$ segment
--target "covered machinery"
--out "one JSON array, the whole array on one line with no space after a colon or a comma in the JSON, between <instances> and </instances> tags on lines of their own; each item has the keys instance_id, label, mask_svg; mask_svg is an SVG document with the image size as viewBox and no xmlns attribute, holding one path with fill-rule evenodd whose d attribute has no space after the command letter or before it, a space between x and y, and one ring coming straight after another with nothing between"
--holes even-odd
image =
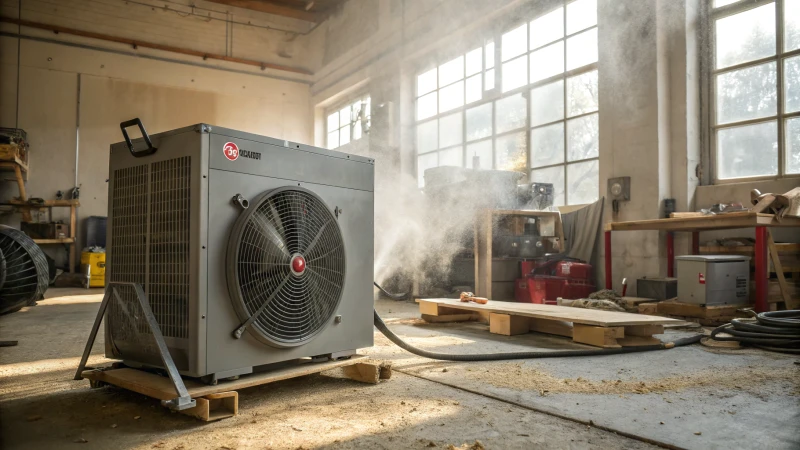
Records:
<instances>
[{"instance_id":1,"label":"covered machinery","mask_svg":"<svg viewBox=\"0 0 800 450\"><path fill-rule=\"evenodd\" d=\"M372 345L373 201L374 160L224 128L201 124L148 136L138 119L122 124L126 141L111 145L109 191L107 281L141 284L177 370L183 375L214 380L252 372L260 366L307 357L342 358ZM163 363L145 321L137 312L136 291L121 289L117 299L110 303L106 322L106 355L134 367L162 367ZM124 130L129 125L139 125L144 138L131 141Z\"/></svg>"}]
</instances>

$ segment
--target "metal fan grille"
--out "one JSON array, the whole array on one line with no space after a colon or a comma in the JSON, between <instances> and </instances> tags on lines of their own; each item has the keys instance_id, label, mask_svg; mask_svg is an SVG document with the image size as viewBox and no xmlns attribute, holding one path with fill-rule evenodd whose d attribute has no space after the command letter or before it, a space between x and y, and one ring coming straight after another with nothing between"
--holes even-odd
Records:
<instances>
[{"instance_id":1,"label":"metal fan grille","mask_svg":"<svg viewBox=\"0 0 800 450\"><path fill-rule=\"evenodd\" d=\"M264 194L251 203L238 219L232 234L228 254L229 285L235 306L243 322L257 314L250 328L261 341L280 346L300 345L314 337L331 319L337 308L342 295L345 273L345 254L342 236L336 219L321 199L310 191L300 188L280 188Z\"/></svg>"},{"instance_id":2,"label":"metal fan grille","mask_svg":"<svg viewBox=\"0 0 800 450\"><path fill-rule=\"evenodd\" d=\"M0 293L0 313L13 311L42 298L49 285L49 272L46 257L39 247L26 235L20 231L6 226L0 226L0 249L5 259L6 266L5 277Z\"/></svg>"}]
</instances>

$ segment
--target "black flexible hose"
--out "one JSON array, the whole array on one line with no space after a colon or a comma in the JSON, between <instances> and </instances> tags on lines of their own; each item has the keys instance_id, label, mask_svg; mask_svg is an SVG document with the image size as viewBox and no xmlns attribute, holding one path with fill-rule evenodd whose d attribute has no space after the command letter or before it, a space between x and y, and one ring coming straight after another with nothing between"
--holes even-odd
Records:
<instances>
[{"instance_id":1,"label":"black flexible hose","mask_svg":"<svg viewBox=\"0 0 800 450\"><path fill-rule=\"evenodd\" d=\"M374 286L378 288L383 294L394 300L399 301L406 300L408 297L408 293L394 294L390 293L380 286L377 282L373 282Z\"/></svg>"},{"instance_id":2,"label":"black flexible hose","mask_svg":"<svg viewBox=\"0 0 800 450\"><path fill-rule=\"evenodd\" d=\"M710 337L718 341L735 341L768 350L787 353L800 354L800 310L766 312L757 314L750 312L755 318L755 322L750 319L732 319L730 323L718 327L711 332ZM731 336L719 336L722 332Z\"/></svg>"},{"instance_id":3,"label":"black flexible hose","mask_svg":"<svg viewBox=\"0 0 800 450\"><path fill-rule=\"evenodd\" d=\"M702 335L694 336L656 345L614 348L610 349L554 351L544 352L513 352L482 354L455 354L431 352L410 345L393 333L382 320L374 309L374 324L389 340L410 353L423 357L432 359L454 361L490 361L520 359L583 356L594 356L618 354L667 349L693 344L700 341Z\"/></svg>"}]
</instances>

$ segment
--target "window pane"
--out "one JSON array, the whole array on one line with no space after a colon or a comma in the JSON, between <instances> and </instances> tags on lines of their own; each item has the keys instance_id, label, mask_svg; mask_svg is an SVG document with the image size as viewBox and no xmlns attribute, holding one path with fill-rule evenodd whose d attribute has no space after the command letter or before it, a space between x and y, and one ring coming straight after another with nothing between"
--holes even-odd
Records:
<instances>
[{"instance_id":1,"label":"window pane","mask_svg":"<svg viewBox=\"0 0 800 450\"><path fill-rule=\"evenodd\" d=\"M784 10L785 26L784 24L785 34L784 51L794 50L800 48L800 0L784 0Z\"/></svg>"},{"instance_id":2,"label":"window pane","mask_svg":"<svg viewBox=\"0 0 800 450\"><path fill-rule=\"evenodd\" d=\"M452 148L440 151L439 154L439 166L452 166L463 167L463 149L460 145L459 147Z\"/></svg>"},{"instance_id":3,"label":"window pane","mask_svg":"<svg viewBox=\"0 0 800 450\"><path fill-rule=\"evenodd\" d=\"M479 74L471 77L466 80L466 103L471 103L477 101L481 99L483 90L482 91L481 75Z\"/></svg>"},{"instance_id":4,"label":"window pane","mask_svg":"<svg viewBox=\"0 0 800 450\"><path fill-rule=\"evenodd\" d=\"M425 170L430 168L437 167L438 163L438 154L436 152L418 156L417 164L418 176L418 186L423 188L424 184L424 174Z\"/></svg>"},{"instance_id":5,"label":"window pane","mask_svg":"<svg viewBox=\"0 0 800 450\"><path fill-rule=\"evenodd\" d=\"M442 113L464 105L464 82L460 81L440 90L439 107L439 112Z\"/></svg>"},{"instance_id":6,"label":"window pane","mask_svg":"<svg viewBox=\"0 0 800 450\"><path fill-rule=\"evenodd\" d=\"M598 109L598 71L593 71L573 77L567 79L567 115L569 117L594 111Z\"/></svg>"},{"instance_id":7,"label":"window pane","mask_svg":"<svg viewBox=\"0 0 800 450\"><path fill-rule=\"evenodd\" d=\"M439 87L445 86L463 78L464 76L464 56L460 56L450 61L439 66Z\"/></svg>"},{"instance_id":8,"label":"window pane","mask_svg":"<svg viewBox=\"0 0 800 450\"><path fill-rule=\"evenodd\" d=\"M506 63L502 65L502 87L503 93L525 85L528 79L527 68L527 56L523 56L521 57Z\"/></svg>"},{"instance_id":9,"label":"window pane","mask_svg":"<svg viewBox=\"0 0 800 450\"><path fill-rule=\"evenodd\" d=\"M799 56L788 59L785 60L784 67L785 91L784 95L785 103L785 112L792 112L800 110L800 56Z\"/></svg>"},{"instance_id":10,"label":"window pane","mask_svg":"<svg viewBox=\"0 0 800 450\"><path fill-rule=\"evenodd\" d=\"M552 183L554 188L554 206L561 206L565 204L564 190L565 168L561 166L551 168L532 170L531 173L531 182L540 183Z\"/></svg>"},{"instance_id":11,"label":"window pane","mask_svg":"<svg viewBox=\"0 0 800 450\"><path fill-rule=\"evenodd\" d=\"M577 0L567 5L567 35L572 34L597 24L597 0Z\"/></svg>"},{"instance_id":12,"label":"window pane","mask_svg":"<svg viewBox=\"0 0 800 450\"><path fill-rule=\"evenodd\" d=\"M484 81L485 90L491 90L495 88L495 71L494 69L490 69L485 72L485 83Z\"/></svg>"},{"instance_id":13,"label":"window pane","mask_svg":"<svg viewBox=\"0 0 800 450\"><path fill-rule=\"evenodd\" d=\"M526 155L525 157L526 140L524 131L496 138L496 168L500 170L512 170L525 172L527 166Z\"/></svg>"},{"instance_id":14,"label":"window pane","mask_svg":"<svg viewBox=\"0 0 800 450\"><path fill-rule=\"evenodd\" d=\"M350 125L348 124L339 130L339 133L340 145L345 145L349 143L350 141L351 134L350 129Z\"/></svg>"},{"instance_id":15,"label":"window pane","mask_svg":"<svg viewBox=\"0 0 800 450\"><path fill-rule=\"evenodd\" d=\"M481 48L478 48L466 54L466 77L477 73L482 70L482 61L483 57Z\"/></svg>"},{"instance_id":16,"label":"window pane","mask_svg":"<svg viewBox=\"0 0 800 450\"><path fill-rule=\"evenodd\" d=\"M567 165L567 180L568 186L567 195L568 205L592 203L597 201L599 193L599 165L597 160Z\"/></svg>"},{"instance_id":17,"label":"window pane","mask_svg":"<svg viewBox=\"0 0 800 450\"><path fill-rule=\"evenodd\" d=\"M351 120L351 110L349 104L348 106L340 110L339 114L340 120L340 127L343 127L350 124Z\"/></svg>"},{"instance_id":18,"label":"window pane","mask_svg":"<svg viewBox=\"0 0 800 450\"><path fill-rule=\"evenodd\" d=\"M332 149L337 148L339 145L339 133L338 129L329 133L328 132L327 145L329 149Z\"/></svg>"},{"instance_id":19,"label":"window pane","mask_svg":"<svg viewBox=\"0 0 800 450\"><path fill-rule=\"evenodd\" d=\"M528 40L527 35L527 23L505 34L502 37L501 55L502 61L507 61L515 57L527 52L527 44Z\"/></svg>"},{"instance_id":20,"label":"window pane","mask_svg":"<svg viewBox=\"0 0 800 450\"><path fill-rule=\"evenodd\" d=\"M353 121L357 120L361 116L362 102L363 101L359 100L358 101L354 103L351 107L352 107L352 117Z\"/></svg>"},{"instance_id":21,"label":"window pane","mask_svg":"<svg viewBox=\"0 0 800 450\"><path fill-rule=\"evenodd\" d=\"M483 105L473 108L467 110L466 113L467 140L469 141L478 139L484 137L489 137L492 133L492 104L488 103Z\"/></svg>"},{"instance_id":22,"label":"window pane","mask_svg":"<svg viewBox=\"0 0 800 450\"><path fill-rule=\"evenodd\" d=\"M492 169L492 139L483 141L467 145L467 154L465 167L469 168L488 169ZM477 166L472 163L477 162Z\"/></svg>"},{"instance_id":23,"label":"window pane","mask_svg":"<svg viewBox=\"0 0 800 450\"><path fill-rule=\"evenodd\" d=\"M437 114L437 92L433 92L431 93L419 98L417 101L417 119L420 120L433 116Z\"/></svg>"},{"instance_id":24,"label":"window pane","mask_svg":"<svg viewBox=\"0 0 800 450\"><path fill-rule=\"evenodd\" d=\"M368 97L364 100L364 104L365 112L364 114L366 118L371 116L371 99L372 98Z\"/></svg>"},{"instance_id":25,"label":"window pane","mask_svg":"<svg viewBox=\"0 0 800 450\"><path fill-rule=\"evenodd\" d=\"M362 136L362 122L361 120L357 120L354 124L353 129L353 140L357 140L361 138Z\"/></svg>"},{"instance_id":26,"label":"window pane","mask_svg":"<svg viewBox=\"0 0 800 450\"><path fill-rule=\"evenodd\" d=\"M564 102L563 79L555 82L533 89L531 93L532 110L531 125L536 126L541 124L555 121L564 118Z\"/></svg>"},{"instance_id":27,"label":"window pane","mask_svg":"<svg viewBox=\"0 0 800 450\"><path fill-rule=\"evenodd\" d=\"M531 130L531 167L538 167L556 164L563 163L564 159L564 123L560 122L555 124Z\"/></svg>"},{"instance_id":28,"label":"window pane","mask_svg":"<svg viewBox=\"0 0 800 450\"><path fill-rule=\"evenodd\" d=\"M495 55L495 48L493 42L490 42L485 45L485 68L489 69L494 67Z\"/></svg>"},{"instance_id":29,"label":"window pane","mask_svg":"<svg viewBox=\"0 0 800 450\"><path fill-rule=\"evenodd\" d=\"M776 71L776 63L773 62L722 74L717 76L716 95L717 123L721 124L773 115L777 112Z\"/></svg>"},{"instance_id":30,"label":"window pane","mask_svg":"<svg viewBox=\"0 0 800 450\"><path fill-rule=\"evenodd\" d=\"M446 148L461 143L463 138L462 134L463 130L463 126L462 113L459 112L439 119L439 148Z\"/></svg>"},{"instance_id":31,"label":"window pane","mask_svg":"<svg viewBox=\"0 0 800 450\"><path fill-rule=\"evenodd\" d=\"M598 51L597 28L595 28L577 35L571 38L567 39L567 53L566 70L570 70L581 67L598 61Z\"/></svg>"},{"instance_id":32,"label":"window pane","mask_svg":"<svg viewBox=\"0 0 800 450\"><path fill-rule=\"evenodd\" d=\"M437 119L417 125L417 153L425 153L438 148L438 126Z\"/></svg>"},{"instance_id":33,"label":"window pane","mask_svg":"<svg viewBox=\"0 0 800 450\"><path fill-rule=\"evenodd\" d=\"M800 118L794 118L786 121L785 129L786 131L786 172L795 174L800 173Z\"/></svg>"},{"instance_id":34,"label":"window pane","mask_svg":"<svg viewBox=\"0 0 800 450\"><path fill-rule=\"evenodd\" d=\"M436 89L437 87L437 69L435 68L418 76L417 83L417 96L421 96Z\"/></svg>"},{"instance_id":35,"label":"window pane","mask_svg":"<svg viewBox=\"0 0 800 450\"><path fill-rule=\"evenodd\" d=\"M564 72L564 42L560 41L556 43L531 53L530 58L530 82L532 83Z\"/></svg>"},{"instance_id":36,"label":"window pane","mask_svg":"<svg viewBox=\"0 0 800 450\"><path fill-rule=\"evenodd\" d=\"M599 156L599 148L598 139L599 131L598 114L593 114L583 117L567 121L567 157L568 161L580 160Z\"/></svg>"},{"instance_id":37,"label":"window pane","mask_svg":"<svg viewBox=\"0 0 800 450\"><path fill-rule=\"evenodd\" d=\"M329 115L327 121L327 130L329 131L340 128L339 127L339 115L338 111L334 113Z\"/></svg>"},{"instance_id":38,"label":"window pane","mask_svg":"<svg viewBox=\"0 0 800 450\"><path fill-rule=\"evenodd\" d=\"M496 101L495 134L498 134L525 126L526 121L527 109L526 101L521 93L508 97Z\"/></svg>"},{"instance_id":39,"label":"window pane","mask_svg":"<svg viewBox=\"0 0 800 450\"><path fill-rule=\"evenodd\" d=\"M766 5L720 19L716 21L716 68L721 68L764 57L775 55L776 30L775 4L771 3Z\"/></svg>"},{"instance_id":40,"label":"window pane","mask_svg":"<svg viewBox=\"0 0 800 450\"><path fill-rule=\"evenodd\" d=\"M530 49L532 50L558 39L564 37L563 6L534 20L530 24Z\"/></svg>"},{"instance_id":41,"label":"window pane","mask_svg":"<svg viewBox=\"0 0 800 450\"><path fill-rule=\"evenodd\" d=\"M719 130L717 134L717 160L718 178L725 179L771 175L777 175L778 152L777 131L776 122L772 121L766 123L728 128Z\"/></svg>"}]
</instances>

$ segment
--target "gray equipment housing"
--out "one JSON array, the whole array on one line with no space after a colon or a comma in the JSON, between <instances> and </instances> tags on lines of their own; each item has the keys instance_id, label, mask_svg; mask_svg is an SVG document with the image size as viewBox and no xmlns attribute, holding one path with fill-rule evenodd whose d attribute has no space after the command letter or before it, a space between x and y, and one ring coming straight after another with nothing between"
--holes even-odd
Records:
<instances>
[{"instance_id":1,"label":"gray equipment housing","mask_svg":"<svg viewBox=\"0 0 800 450\"><path fill-rule=\"evenodd\" d=\"M749 263L750 257L731 255L688 255L677 257L678 298L679 302L710 306L715 305L726 305L745 304L749 303L749 280L750 272Z\"/></svg>"},{"instance_id":2,"label":"gray equipment housing","mask_svg":"<svg viewBox=\"0 0 800 450\"><path fill-rule=\"evenodd\" d=\"M288 141L203 124L199 124L149 136L156 153L135 157L124 142L111 145L108 192L109 196L106 282L133 282L142 284L172 357L181 375L216 379L251 373L256 367L307 357L325 356L336 358L354 354L356 349L373 346L373 308L374 160ZM237 193L250 200L267 191L284 186L300 186L317 194L335 217L343 239L347 264L341 299L335 313L315 337L302 345L282 348L268 345L254 337L250 327L238 340L231 334L242 322L233 307L226 274L226 258L230 233L242 209L231 200ZM127 312L111 303L105 324L105 354L133 367L163 367L146 326L122 326L133 319L121 316ZM239 147L239 157L229 160L222 150L231 141ZM134 147L141 148L145 143L142 138L133 140ZM121 297L121 304L134 300Z\"/></svg>"}]
</instances>

